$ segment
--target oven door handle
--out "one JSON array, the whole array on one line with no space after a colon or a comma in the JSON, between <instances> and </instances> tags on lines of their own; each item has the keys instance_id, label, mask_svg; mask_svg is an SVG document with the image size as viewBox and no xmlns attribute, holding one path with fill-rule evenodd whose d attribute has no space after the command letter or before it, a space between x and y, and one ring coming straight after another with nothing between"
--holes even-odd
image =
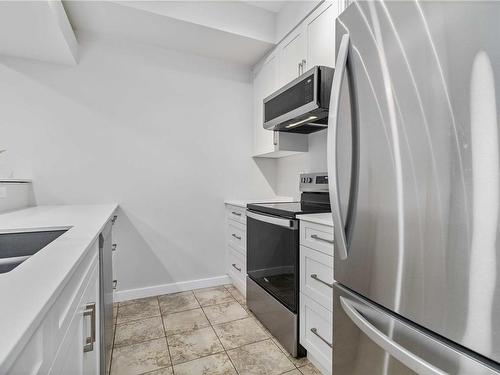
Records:
<instances>
[{"instance_id":1,"label":"oven door handle","mask_svg":"<svg viewBox=\"0 0 500 375\"><path fill-rule=\"evenodd\" d=\"M275 225L281 226L293 230L298 230L298 220L294 220L273 216L268 215L258 214L252 211L247 211L247 217L260 221Z\"/></svg>"}]
</instances>

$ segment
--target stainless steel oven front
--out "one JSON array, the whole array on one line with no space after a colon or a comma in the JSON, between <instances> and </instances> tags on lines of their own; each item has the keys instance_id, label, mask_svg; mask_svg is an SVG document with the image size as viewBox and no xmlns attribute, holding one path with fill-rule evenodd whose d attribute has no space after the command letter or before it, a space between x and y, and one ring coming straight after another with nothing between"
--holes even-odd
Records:
<instances>
[{"instance_id":1,"label":"stainless steel oven front","mask_svg":"<svg viewBox=\"0 0 500 375\"><path fill-rule=\"evenodd\" d=\"M247 210L247 306L293 356L299 356L303 354L303 350L298 343L298 320L297 316L299 303L299 220L259 213Z\"/></svg>"}]
</instances>

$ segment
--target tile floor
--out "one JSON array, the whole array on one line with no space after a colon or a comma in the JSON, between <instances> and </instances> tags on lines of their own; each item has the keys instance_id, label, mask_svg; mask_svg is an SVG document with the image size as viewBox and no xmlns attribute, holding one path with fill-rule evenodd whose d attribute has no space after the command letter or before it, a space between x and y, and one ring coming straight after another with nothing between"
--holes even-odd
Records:
<instances>
[{"instance_id":1,"label":"tile floor","mask_svg":"<svg viewBox=\"0 0 500 375\"><path fill-rule=\"evenodd\" d=\"M227 375L231 374L250 375L320 375L319 371L305 358L298 359L292 358L260 323L247 308L244 297L231 285L222 286L122 302L115 306L116 327L111 367L111 375Z\"/></svg>"}]
</instances>

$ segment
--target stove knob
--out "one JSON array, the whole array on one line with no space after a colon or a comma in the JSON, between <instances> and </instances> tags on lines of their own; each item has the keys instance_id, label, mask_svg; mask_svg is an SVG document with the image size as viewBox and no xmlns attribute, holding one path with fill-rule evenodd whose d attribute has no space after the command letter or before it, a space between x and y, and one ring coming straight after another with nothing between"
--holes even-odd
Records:
<instances>
[{"instance_id":1,"label":"stove knob","mask_svg":"<svg viewBox=\"0 0 500 375\"><path fill-rule=\"evenodd\" d=\"M307 177L307 182L310 183L312 183L313 180L310 176L308 179Z\"/></svg>"}]
</instances>

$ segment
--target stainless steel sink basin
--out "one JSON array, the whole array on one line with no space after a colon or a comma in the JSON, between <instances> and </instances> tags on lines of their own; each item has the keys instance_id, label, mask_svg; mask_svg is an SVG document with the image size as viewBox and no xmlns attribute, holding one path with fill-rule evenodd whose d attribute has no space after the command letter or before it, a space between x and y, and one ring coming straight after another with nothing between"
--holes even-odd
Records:
<instances>
[{"instance_id":1,"label":"stainless steel sink basin","mask_svg":"<svg viewBox=\"0 0 500 375\"><path fill-rule=\"evenodd\" d=\"M31 256L35 254L67 231L67 229L63 230L37 231L9 233L0 234L0 273L4 273L9 272Z\"/></svg>"}]
</instances>

